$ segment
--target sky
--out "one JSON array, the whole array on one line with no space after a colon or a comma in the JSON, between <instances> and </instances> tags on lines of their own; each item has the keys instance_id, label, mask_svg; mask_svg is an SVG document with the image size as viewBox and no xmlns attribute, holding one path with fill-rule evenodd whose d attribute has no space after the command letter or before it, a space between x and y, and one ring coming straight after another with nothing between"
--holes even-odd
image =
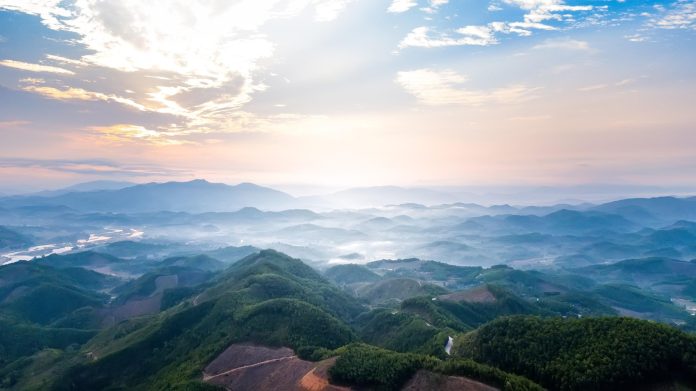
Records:
<instances>
[{"instance_id":1,"label":"sky","mask_svg":"<svg viewBox=\"0 0 696 391\"><path fill-rule=\"evenodd\" d=\"M252 182L269 185L342 187L380 185L427 186L506 185L533 186L566 186L597 184L679 187L696 184L696 1L577 0L121 0L0 0L0 192L29 191L100 179L142 182L202 178L225 183Z\"/></svg>"}]
</instances>

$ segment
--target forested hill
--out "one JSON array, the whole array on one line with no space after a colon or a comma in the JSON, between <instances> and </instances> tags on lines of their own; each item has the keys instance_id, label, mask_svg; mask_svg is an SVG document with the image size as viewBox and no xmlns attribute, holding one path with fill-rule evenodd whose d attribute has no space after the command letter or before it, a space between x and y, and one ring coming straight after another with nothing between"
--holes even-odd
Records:
<instances>
[{"instance_id":1,"label":"forested hill","mask_svg":"<svg viewBox=\"0 0 696 391\"><path fill-rule=\"evenodd\" d=\"M127 260L90 254L58 256L41 262L19 263L0 267L0 353L0 390L140 390L252 389L254 384L276 384L273 379L295 379L297 389L306 389L308 378L330 387L389 390L406 389L459 389L465 384L476 389L530 390L551 389L567 390L678 387L694 386L695 337L664 324L620 317L562 319L570 304L518 295L508 278L521 276L499 268L491 269L498 276L472 288L454 292L419 279L376 273L353 267L335 268L326 273L334 280L346 279L340 287L300 260L272 250L264 250L231 263L204 256L168 258L161 261ZM124 279L94 272L95 264L98 270L117 267L143 271L137 279ZM471 274L489 271L461 269L462 278L469 279ZM35 312L45 303L52 303L50 312ZM379 301L364 292L379 290ZM422 275L440 264L427 263ZM236 369L259 365L257 372ZM401 262L412 268L420 262ZM269 360L269 354L286 354ZM242 357L229 352L246 351ZM357 289L355 284L366 284L364 289Z\"/></svg>"}]
</instances>

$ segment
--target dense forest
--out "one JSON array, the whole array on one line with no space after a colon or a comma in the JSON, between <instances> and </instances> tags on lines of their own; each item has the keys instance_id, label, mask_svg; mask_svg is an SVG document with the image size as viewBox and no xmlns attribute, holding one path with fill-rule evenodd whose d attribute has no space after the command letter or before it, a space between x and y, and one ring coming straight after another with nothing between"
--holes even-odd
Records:
<instances>
[{"instance_id":1,"label":"dense forest","mask_svg":"<svg viewBox=\"0 0 696 391\"><path fill-rule=\"evenodd\" d=\"M460 338L455 348L455 354L526 376L551 389L560 390L597 390L628 389L677 377L687 381L693 381L696 370L696 338L665 325L628 318L612 317L578 319L546 318L519 316L497 319Z\"/></svg>"},{"instance_id":2,"label":"dense forest","mask_svg":"<svg viewBox=\"0 0 696 391\"><path fill-rule=\"evenodd\" d=\"M0 389L97 390L101 389L190 390L212 388L201 379L202 369L233 344L249 342L262 346L291 348L302 359L319 363L332 362L326 376L335 384L389 390L399 389L420 372L473 379L503 390L569 390L630 388L639 385L695 385L696 337L665 324L619 317L564 317L573 302L593 306L591 299L553 296L536 299L519 295L518 281L536 284L539 277L496 266L487 276L487 282L461 291L411 289L405 273L379 274L362 267L335 268L325 276L300 260L266 249L212 272L218 263L207 258L172 258L137 278L116 285L112 278L70 265L69 257L81 264L92 262L116 262L121 268L125 261L92 255L62 257L57 268L41 263L25 263L0 267L0 279L12 276L14 283L1 288ZM393 280L392 284L379 284L380 295L407 295L394 302L372 303L349 284L375 284ZM138 306L154 309L115 321L114 317ZM423 265L427 273L440 273L444 268L436 262ZM468 278L482 269L462 269L459 275ZM103 292L110 291L114 298L107 300ZM203 260L199 269L191 259ZM343 278L344 285L331 282ZM450 351L444 347L453 341Z\"/></svg>"}]
</instances>

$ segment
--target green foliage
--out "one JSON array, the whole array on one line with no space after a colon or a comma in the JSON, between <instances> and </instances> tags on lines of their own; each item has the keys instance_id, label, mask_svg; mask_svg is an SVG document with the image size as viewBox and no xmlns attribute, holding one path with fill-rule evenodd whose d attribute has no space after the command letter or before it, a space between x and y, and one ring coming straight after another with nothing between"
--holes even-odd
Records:
<instances>
[{"instance_id":1,"label":"green foliage","mask_svg":"<svg viewBox=\"0 0 696 391\"><path fill-rule=\"evenodd\" d=\"M329 373L333 381L360 387L366 387L381 390L399 390L418 370L422 369L446 375L464 376L496 386L505 391L542 391L541 387L526 378L507 373L501 370L461 358L446 360L441 360L431 356L409 353L399 353L363 344L352 344L334 351L339 357L334 366L330 369Z\"/></svg>"},{"instance_id":2,"label":"green foliage","mask_svg":"<svg viewBox=\"0 0 696 391\"><path fill-rule=\"evenodd\" d=\"M327 359L333 354L333 350L330 350L326 348L317 346L302 346L294 350L300 359L316 362Z\"/></svg>"},{"instance_id":3,"label":"green foliage","mask_svg":"<svg viewBox=\"0 0 696 391\"><path fill-rule=\"evenodd\" d=\"M414 352L437 355L444 354L444 339L440 336L441 331L429 324L423 319L413 314L382 309L369 312L360 316L355 323L358 327L360 338L365 342L399 352Z\"/></svg>"},{"instance_id":4,"label":"green foliage","mask_svg":"<svg viewBox=\"0 0 696 391\"><path fill-rule=\"evenodd\" d=\"M429 274L432 280L441 281L452 279L458 279L462 283L469 283L483 270L481 267L471 266L459 266L433 261L424 261L420 267L420 271Z\"/></svg>"},{"instance_id":5,"label":"green foliage","mask_svg":"<svg viewBox=\"0 0 696 391\"><path fill-rule=\"evenodd\" d=\"M57 285L72 286L84 289L104 289L114 286L119 280L113 277L98 273L93 271L75 267L58 268L33 261L31 262L18 262L7 265L0 266L0 280L7 281L11 283L0 286L0 301L8 294L17 287L22 286L32 286L41 283L52 283Z\"/></svg>"},{"instance_id":6,"label":"green foliage","mask_svg":"<svg viewBox=\"0 0 696 391\"><path fill-rule=\"evenodd\" d=\"M160 262L158 266L163 267L177 266L198 269L206 271L216 271L224 269L227 266L222 262L207 255L199 255L195 256L184 257L184 256L168 258Z\"/></svg>"},{"instance_id":7,"label":"green foliage","mask_svg":"<svg viewBox=\"0 0 696 391\"><path fill-rule=\"evenodd\" d=\"M168 309L178 304L187 298L194 296L200 290L194 287L179 287L175 288L169 289L164 290L162 298L160 307L163 311Z\"/></svg>"},{"instance_id":8,"label":"green foliage","mask_svg":"<svg viewBox=\"0 0 696 391\"><path fill-rule=\"evenodd\" d=\"M292 298L304 301L316 306L345 321L350 321L365 310L354 298L336 287L310 267L299 260L273 250L264 250L241 260L229 268L220 278L218 284L210 289L207 294L213 297L220 295L225 292L243 289L251 304L264 300L276 298Z\"/></svg>"},{"instance_id":9,"label":"green foliage","mask_svg":"<svg viewBox=\"0 0 696 391\"><path fill-rule=\"evenodd\" d=\"M397 390L419 369L423 368L429 363L434 366L435 359L427 356L405 353L398 353L363 344L353 344L339 351L340 355L335 364L329 371L332 380L339 383L343 383L365 387L373 387L380 390Z\"/></svg>"},{"instance_id":10,"label":"green foliage","mask_svg":"<svg viewBox=\"0 0 696 391\"><path fill-rule=\"evenodd\" d=\"M543 391L542 387L524 377L508 373L496 368L481 364L469 359L455 358L449 360L440 362L430 369L436 372L447 375L468 377L497 387L504 391Z\"/></svg>"},{"instance_id":11,"label":"green foliage","mask_svg":"<svg viewBox=\"0 0 696 391\"><path fill-rule=\"evenodd\" d=\"M344 265L337 265L325 270L324 275L332 281L339 285L344 285L362 282L374 282L379 280L382 278L363 265L351 264Z\"/></svg>"},{"instance_id":12,"label":"green foliage","mask_svg":"<svg viewBox=\"0 0 696 391\"><path fill-rule=\"evenodd\" d=\"M213 275L212 273L198 269L180 266L167 266L147 273L114 289L112 293L119 295L114 302L117 304L122 304L133 298L140 298L150 296L157 292L158 287L157 284L158 278L166 276L176 276L177 282L176 288L198 285L203 283L210 279ZM166 303L171 305L171 302Z\"/></svg>"},{"instance_id":13,"label":"green foliage","mask_svg":"<svg viewBox=\"0 0 696 391\"><path fill-rule=\"evenodd\" d=\"M387 302L391 300L403 300L414 297L425 296L433 297L448 293L448 290L437 285L406 278L395 278L383 280L361 287L356 292L357 296L365 299L374 304L379 304Z\"/></svg>"},{"instance_id":14,"label":"green foliage","mask_svg":"<svg viewBox=\"0 0 696 391\"><path fill-rule=\"evenodd\" d=\"M593 318L579 319L543 318L518 316L498 319L469 334L455 346L455 352L480 362L496 366L504 370L524 375L551 389L566 390L595 390L628 389L647 382L661 380L673 373L693 375L696 362L696 339L669 326L628 318Z\"/></svg>"},{"instance_id":15,"label":"green foliage","mask_svg":"<svg viewBox=\"0 0 696 391\"><path fill-rule=\"evenodd\" d=\"M233 342L253 341L266 345L287 346L297 349L311 345L332 349L355 340L355 334L336 314L350 318L352 313L361 309L355 300L331 285L313 270L299 261L275 252L263 252L239 262L203 290L198 306L187 302L173 307L156 316L138 321L130 321L104 331L83 348L99 358L73 367L54 383L54 389L61 390L118 388L141 390L168 390L190 385L191 381L198 378L202 369ZM326 354L320 349L315 349L317 355Z\"/></svg>"},{"instance_id":16,"label":"green foliage","mask_svg":"<svg viewBox=\"0 0 696 391\"><path fill-rule=\"evenodd\" d=\"M269 345L288 346L294 348L310 345L315 345L328 348L336 348L356 339L353 332L338 320L320 309L302 301L290 299L272 299L247 308L239 317L239 334L242 339Z\"/></svg>"},{"instance_id":17,"label":"green foliage","mask_svg":"<svg viewBox=\"0 0 696 391\"><path fill-rule=\"evenodd\" d=\"M50 284L42 284L33 287L26 293L2 306L4 311L15 314L20 317L29 321L45 325L64 316L69 313L83 307L101 307L106 298L102 295L99 295L73 287Z\"/></svg>"},{"instance_id":18,"label":"green foliage","mask_svg":"<svg viewBox=\"0 0 696 391\"><path fill-rule=\"evenodd\" d=\"M669 317L679 319L688 317L687 313L674 305L669 299L661 297L633 286L620 284L607 284L596 288L593 292L608 303L614 306L624 308L632 311L644 313L658 313L665 317Z\"/></svg>"},{"instance_id":19,"label":"green foliage","mask_svg":"<svg viewBox=\"0 0 696 391\"><path fill-rule=\"evenodd\" d=\"M6 318L0 316L0 368L21 357L29 356L40 350L47 348L51 348L64 349L74 344L82 344L94 336L97 331L92 331L64 328L60 328L42 327Z\"/></svg>"}]
</instances>

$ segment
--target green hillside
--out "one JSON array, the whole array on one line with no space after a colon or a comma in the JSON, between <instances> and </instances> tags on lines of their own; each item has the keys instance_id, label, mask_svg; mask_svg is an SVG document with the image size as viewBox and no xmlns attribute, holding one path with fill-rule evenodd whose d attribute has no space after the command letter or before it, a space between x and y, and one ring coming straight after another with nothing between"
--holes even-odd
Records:
<instances>
[{"instance_id":1,"label":"green hillside","mask_svg":"<svg viewBox=\"0 0 696 391\"><path fill-rule=\"evenodd\" d=\"M454 351L458 355L526 376L552 390L606 390L629 389L671 379L675 377L690 379L696 374L696 338L665 325L628 318L589 318L583 319L541 318L525 316L498 319L458 339Z\"/></svg>"},{"instance_id":2,"label":"green hillside","mask_svg":"<svg viewBox=\"0 0 696 391\"><path fill-rule=\"evenodd\" d=\"M296 348L309 345L333 349L355 340L356 336L345 322L362 311L361 306L353 299L334 287L315 271L300 261L268 249L246 258L221 275L216 282L200 294L199 299L180 304L145 322L135 320L104 331L82 349L96 355L99 359L93 362L83 358L55 384L55 389L99 389L109 387L135 389L169 389L176 384L183 385L198 377L202 368L231 343L239 341L252 341L263 344Z\"/></svg>"}]
</instances>

